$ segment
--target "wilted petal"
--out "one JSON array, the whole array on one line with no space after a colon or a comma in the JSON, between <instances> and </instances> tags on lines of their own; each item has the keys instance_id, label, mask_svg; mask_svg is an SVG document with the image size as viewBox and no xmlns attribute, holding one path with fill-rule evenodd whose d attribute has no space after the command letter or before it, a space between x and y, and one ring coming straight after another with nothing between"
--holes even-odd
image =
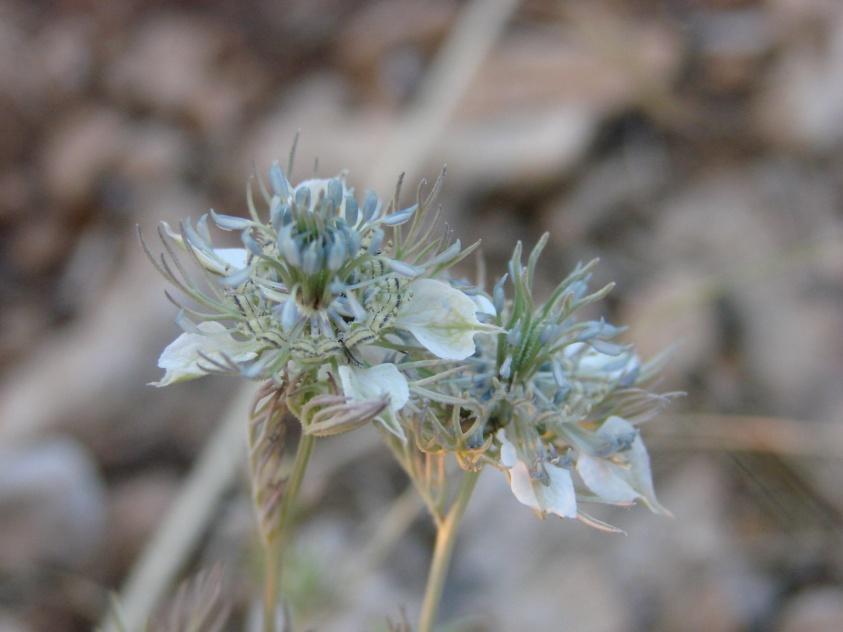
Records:
<instances>
[{"instance_id":1,"label":"wilted petal","mask_svg":"<svg viewBox=\"0 0 843 632\"><path fill-rule=\"evenodd\" d=\"M208 363L202 358L202 354L213 358L224 354L233 360L239 362L250 360L256 357L252 342L243 342L235 340L228 332L222 324L214 321L209 321L198 324L198 333L183 333L165 348L158 361L158 366L166 372L159 382L151 384L159 387L182 381L198 378L208 374L198 365Z\"/></svg>"},{"instance_id":2,"label":"wilted petal","mask_svg":"<svg viewBox=\"0 0 843 632\"><path fill-rule=\"evenodd\" d=\"M396 322L397 326L409 330L423 346L440 358L454 360L462 360L475 353L474 335L478 333L498 333L500 328L482 323L476 318L477 306L471 298L462 292L441 281L430 279L420 279L409 285L413 297L403 305Z\"/></svg>"}]
</instances>

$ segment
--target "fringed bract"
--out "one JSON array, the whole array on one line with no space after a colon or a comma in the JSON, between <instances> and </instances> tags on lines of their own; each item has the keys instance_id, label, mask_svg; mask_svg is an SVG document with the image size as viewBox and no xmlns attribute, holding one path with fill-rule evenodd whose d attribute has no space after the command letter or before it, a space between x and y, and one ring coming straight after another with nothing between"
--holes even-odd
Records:
<instances>
[{"instance_id":1,"label":"fringed bract","mask_svg":"<svg viewBox=\"0 0 843 632\"><path fill-rule=\"evenodd\" d=\"M282 461L286 435L286 425L285 416L287 412L286 387L271 380L263 384L255 397L249 420L248 433L250 475L259 531L264 542L268 544L277 538L279 526L279 511L284 492L286 480L282 470Z\"/></svg>"}]
</instances>

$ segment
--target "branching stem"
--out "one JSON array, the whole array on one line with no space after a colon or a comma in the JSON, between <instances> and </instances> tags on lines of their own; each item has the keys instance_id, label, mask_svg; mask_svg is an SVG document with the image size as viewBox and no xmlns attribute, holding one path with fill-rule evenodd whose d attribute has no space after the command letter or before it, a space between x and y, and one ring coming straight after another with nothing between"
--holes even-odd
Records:
<instances>
[{"instance_id":1,"label":"branching stem","mask_svg":"<svg viewBox=\"0 0 843 632\"><path fill-rule=\"evenodd\" d=\"M434 551L428 576L425 594L420 617L419 632L432 632L434 626L446 579L459 526L480 474L479 470L465 472L458 493L444 520L438 525Z\"/></svg>"}]
</instances>

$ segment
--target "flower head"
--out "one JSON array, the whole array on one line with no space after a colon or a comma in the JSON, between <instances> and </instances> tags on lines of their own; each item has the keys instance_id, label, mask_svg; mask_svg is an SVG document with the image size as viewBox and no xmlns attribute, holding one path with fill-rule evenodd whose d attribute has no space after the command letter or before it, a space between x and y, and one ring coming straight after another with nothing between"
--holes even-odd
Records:
<instances>
[{"instance_id":1,"label":"flower head","mask_svg":"<svg viewBox=\"0 0 843 632\"><path fill-rule=\"evenodd\" d=\"M656 373L658 362L643 363L631 347L615 340L623 330L602 320L577 321L576 311L604 297L611 285L589 294L587 285L594 262L576 267L543 304L535 302L532 293L533 278L540 254L548 238L544 236L531 254L526 267L522 264L520 244L509 263L508 272L496 285L488 312L494 314L494 322L503 332L478 339L478 351L467 360L467 369L450 382L452 396L473 402L459 404L473 434L467 449L482 447L482 455L473 457L473 464L490 463L505 473L516 499L539 513L579 519L599 528L613 529L583 511L582 503L589 501L625 505L641 500L655 511L665 513L654 492L646 449L635 424L652 416L670 397L649 393L644 386ZM420 434L435 437L439 444L455 449L461 433L438 427L433 421ZM505 287L512 286L512 298L505 298ZM475 302L485 305L485 297Z\"/></svg>"},{"instance_id":2,"label":"flower head","mask_svg":"<svg viewBox=\"0 0 843 632\"><path fill-rule=\"evenodd\" d=\"M463 360L475 353L475 335L500 332L498 327L478 320L476 302L449 282L443 271L477 248L430 238L434 222L426 214L440 185L441 177L426 198L419 193L415 204L399 209L396 198L387 206L370 190L359 201L343 174L333 178L305 180L294 186L276 162L269 171L269 189L260 184L267 207L264 214L257 210L251 185L248 191L248 218L209 212L194 223L185 219L178 232L163 223L159 231L169 256L153 259L160 272L195 305L185 305L179 319L185 332L166 348L159 361L166 374L156 385L161 386L215 372L235 373L248 378L297 384L289 397L324 395L347 399L307 410L320 415L317 433L358 424L364 411L396 436L403 437L397 413L408 399L413 371L405 367L410 361ZM239 233L243 248L217 248L212 241L210 223L223 231ZM202 282L194 281L180 261L179 252L188 255L202 274ZM373 405L387 396L388 405Z\"/></svg>"}]
</instances>

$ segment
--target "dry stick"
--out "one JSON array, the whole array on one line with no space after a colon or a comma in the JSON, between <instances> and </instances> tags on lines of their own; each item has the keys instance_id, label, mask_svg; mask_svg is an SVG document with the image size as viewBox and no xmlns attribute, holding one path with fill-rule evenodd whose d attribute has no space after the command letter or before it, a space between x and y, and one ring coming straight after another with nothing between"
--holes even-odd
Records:
<instances>
[{"instance_id":1,"label":"dry stick","mask_svg":"<svg viewBox=\"0 0 843 632\"><path fill-rule=\"evenodd\" d=\"M206 445L175 499L164 521L134 566L121 592L119 599L124 627L129 632L141 630L168 588L172 586L177 575L208 523L221 497L234 479L239 466L245 455L245 421L253 395L253 388L242 388L231 403L220 424ZM102 629L110 632L116 629L108 619L101 624Z\"/></svg>"}]
</instances>

